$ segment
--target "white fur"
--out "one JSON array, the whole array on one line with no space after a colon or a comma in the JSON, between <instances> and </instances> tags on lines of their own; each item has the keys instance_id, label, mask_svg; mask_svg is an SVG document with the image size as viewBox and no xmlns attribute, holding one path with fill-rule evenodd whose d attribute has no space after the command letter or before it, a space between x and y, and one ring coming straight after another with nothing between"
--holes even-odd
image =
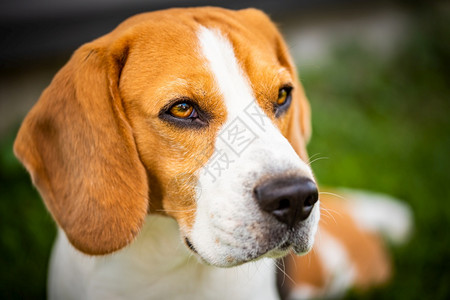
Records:
<instances>
[{"instance_id":1,"label":"white fur","mask_svg":"<svg viewBox=\"0 0 450 300\"><path fill-rule=\"evenodd\" d=\"M180 240L180 236L176 222L171 218L154 215L150 215L137 239L129 246L119 252L105 256L87 256L77 251L71 246L62 230L59 230L57 242L54 247L50 266L49 287L49 299L56 299L171 299L218 299L224 297L228 299L277 299L274 261L270 259L264 259L233 268L217 268L200 263L186 248Z\"/></svg>"},{"instance_id":2,"label":"white fur","mask_svg":"<svg viewBox=\"0 0 450 300\"><path fill-rule=\"evenodd\" d=\"M364 191L342 189L343 193L349 202L349 210L353 218L361 228L373 232L379 232L392 243L397 244L401 244L407 241L412 231L413 218L411 209L407 204L387 195Z\"/></svg>"},{"instance_id":3,"label":"white fur","mask_svg":"<svg viewBox=\"0 0 450 300\"><path fill-rule=\"evenodd\" d=\"M280 176L294 173L314 180L311 170L297 155L288 141L274 125L257 103L247 77L240 66L230 42L218 31L202 27L198 34L201 54L206 58L205 64L210 70L218 86L227 108L227 120L219 132L215 145L215 153L199 173L199 185L202 190L197 200L197 209L195 222L191 232L185 233L190 239L196 250L207 263L223 267L237 265L263 255L272 257L281 255L274 249L288 240L288 234L277 229L274 220L262 213L252 194L254 188L262 178L270 176ZM319 217L319 207L317 203L311 216L303 223L296 236L301 252L305 252L312 247ZM217 165L220 158L228 160L228 164L222 164L223 170L217 171ZM233 136L235 132L243 132L240 138ZM274 241L273 236L282 236L279 241Z\"/></svg>"}]
</instances>

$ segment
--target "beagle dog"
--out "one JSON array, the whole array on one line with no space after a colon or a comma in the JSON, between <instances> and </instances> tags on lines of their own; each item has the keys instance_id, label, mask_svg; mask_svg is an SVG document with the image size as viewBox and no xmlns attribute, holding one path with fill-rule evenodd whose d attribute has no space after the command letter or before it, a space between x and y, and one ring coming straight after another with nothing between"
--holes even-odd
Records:
<instances>
[{"instance_id":1,"label":"beagle dog","mask_svg":"<svg viewBox=\"0 0 450 300\"><path fill-rule=\"evenodd\" d=\"M310 117L309 106L287 47L278 30L265 14L255 9L232 11L219 8L205 7L167 10L137 15L126 20L110 33L80 47L58 73L24 120L14 145L15 154L26 167L59 229L50 264L48 289L50 299L278 299L275 259L291 254L304 255L312 248L320 217L320 202L316 181L309 165L305 146L310 136ZM293 255L286 259L287 297L305 297L326 294L332 284L326 279L323 254L319 247L306 261ZM378 241L369 240L380 270L377 279L385 279L389 262L384 255L384 249ZM328 236L334 236L335 244L339 236L329 222ZM322 240L325 250L333 249L330 238ZM347 220L346 226L356 232L357 225ZM347 212L340 204L333 210ZM346 288L356 281L347 279Z\"/></svg>"}]
</instances>

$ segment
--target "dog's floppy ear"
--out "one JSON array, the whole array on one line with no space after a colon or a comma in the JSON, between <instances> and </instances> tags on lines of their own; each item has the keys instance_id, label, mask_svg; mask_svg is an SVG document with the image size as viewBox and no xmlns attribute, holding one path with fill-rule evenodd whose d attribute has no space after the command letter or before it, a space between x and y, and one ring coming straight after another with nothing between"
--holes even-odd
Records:
<instances>
[{"instance_id":1,"label":"dog's floppy ear","mask_svg":"<svg viewBox=\"0 0 450 300\"><path fill-rule=\"evenodd\" d=\"M148 210L148 184L145 170L140 161L132 133L123 110L118 87L121 68L126 59L127 46L125 41L112 43L105 37L79 48L67 64L60 70L23 122L14 145L15 154L28 170L47 207L72 244L78 249L89 254L106 254L122 248L131 242L140 230Z\"/></svg>"},{"instance_id":2,"label":"dog's floppy ear","mask_svg":"<svg viewBox=\"0 0 450 300\"><path fill-rule=\"evenodd\" d=\"M254 28L255 32L259 31L262 32L262 36L266 38L270 44L272 44L279 63L290 71L294 80L294 88L292 92L292 102L288 117L288 127L286 137L296 152L304 161L308 160L306 145L310 138L311 133L310 114L310 107L302 86L299 81L295 65L289 53L288 48L281 34L275 25L266 14L259 10L251 8L239 11L241 15L248 24Z\"/></svg>"}]
</instances>

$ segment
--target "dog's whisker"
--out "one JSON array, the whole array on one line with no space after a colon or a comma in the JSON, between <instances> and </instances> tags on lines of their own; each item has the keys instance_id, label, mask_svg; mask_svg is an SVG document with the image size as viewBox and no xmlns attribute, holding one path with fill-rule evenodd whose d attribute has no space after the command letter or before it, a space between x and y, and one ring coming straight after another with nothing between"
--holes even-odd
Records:
<instances>
[{"instance_id":1,"label":"dog's whisker","mask_svg":"<svg viewBox=\"0 0 450 300\"><path fill-rule=\"evenodd\" d=\"M321 209L321 213L323 214L320 214L324 217L328 217L329 219L333 220L336 225L337 223L337 222L335 218L332 213L333 212L339 215L340 213L336 211L333 211L329 209L325 208L322 207Z\"/></svg>"},{"instance_id":2,"label":"dog's whisker","mask_svg":"<svg viewBox=\"0 0 450 300\"><path fill-rule=\"evenodd\" d=\"M285 260L281 259L280 260L283 264L283 270L279 268L278 263L278 261L275 261L275 264L279 270L283 273L283 275L287 274L286 273L284 261ZM282 287L285 283L286 277L287 276L283 276L282 283L281 281L281 285Z\"/></svg>"},{"instance_id":3,"label":"dog's whisker","mask_svg":"<svg viewBox=\"0 0 450 300\"><path fill-rule=\"evenodd\" d=\"M314 159L309 162L308 165L310 166L315 162L321 160L329 159L329 157L318 157Z\"/></svg>"},{"instance_id":4,"label":"dog's whisker","mask_svg":"<svg viewBox=\"0 0 450 300\"><path fill-rule=\"evenodd\" d=\"M321 224L327 225L330 224L326 221L328 221L328 219L324 219L330 216L323 214L321 214L321 221L320 219Z\"/></svg>"},{"instance_id":5,"label":"dog's whisker","mask_svg":"<svg viewBox=\"0 0 450 300\"><path fill-rule=\"evenodd\" d=\"M294 268L297 269L297 262L294 255L295 255L291 250L289 253L290 257L291 256L294 263Z\"/></svg>"},{"instance_id":6,"label":"dog's whisker","mask_svg":"<svg viewBox=\"0 0 450 300\"><path fill-rule=\"evenodd\" d=\"M328 212L326 213L331 213L329 214L333 213L340 216L341 214L342 216L341 212L338 211L330 208L322 207L321 208L322 210Z\"/></svg>"},{"instance_id":7,"label":"dog's whisker","mask_svg":"<svg viewBox=\"0 0 450 300\"><path fill-rule=\"evenodd\" d=\"M345 200L347 199L343 196L335 193L329 192L319 192L319 194L329 195L337 197L341 199Z\"/></svg>"},{"instance_id":8,"label":"dog's whisker","mask_svg":"<svg viewBox=\"0 0 450 300\"><path fill-rule=\"evenodd\" d=\"M308 255L308 267L311 267L312 257L312 255L317 255L316 252L316 250L314 246L311 250L311 255Z\"/></svg>"},{"instance_id":9,"label":"dog's whisker","mask_svg":"<svg viewBox=\"0 0 450 300\"><path fill-rule=\"evenodd\" d=\"M308 164L309 164L311 160L315 158L317 156L322 154L318 152L319 153L312 154L314 155L309 156L308 160Z\"/></svg>"},{"instance_id":10,"label":"dog's whisker","mask_svg":"<svg viewBox=\"0 0 450 300\"><path fill-rule=\"evenodd\" d=\"M285 278L286 278L291 281L291 284L292 282L295 286L295 281L284 271L286 270L284 270L279 266L277 262L275 262L275 265L277 269L281 272L282 272L283 276L283 285L284 283Z\"/></svg>"}]
</instances>

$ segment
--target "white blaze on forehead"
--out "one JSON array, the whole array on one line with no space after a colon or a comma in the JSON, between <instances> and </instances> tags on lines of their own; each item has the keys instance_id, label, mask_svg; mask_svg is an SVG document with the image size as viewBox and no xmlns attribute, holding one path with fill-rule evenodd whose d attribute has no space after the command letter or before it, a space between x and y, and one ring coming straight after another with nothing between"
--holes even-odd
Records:
<instances>
[{"instance_id":1,"label":"white blaze on forehead","mask_svg":"<svg viewBox=\"0 0 450 300\"><path fill-rule=\"evenodd\" d=\"M202 53L209 63L209 67L213 74L226 103L229 115L229 119L237 116L240 110L242 112L246 105L254 99L252 90L250 87L248 80L240 67L235 55L234 50L228 39L227 39L217 30L213 30L201 27L198 34Z\"/></svg>"}]
</instances>

